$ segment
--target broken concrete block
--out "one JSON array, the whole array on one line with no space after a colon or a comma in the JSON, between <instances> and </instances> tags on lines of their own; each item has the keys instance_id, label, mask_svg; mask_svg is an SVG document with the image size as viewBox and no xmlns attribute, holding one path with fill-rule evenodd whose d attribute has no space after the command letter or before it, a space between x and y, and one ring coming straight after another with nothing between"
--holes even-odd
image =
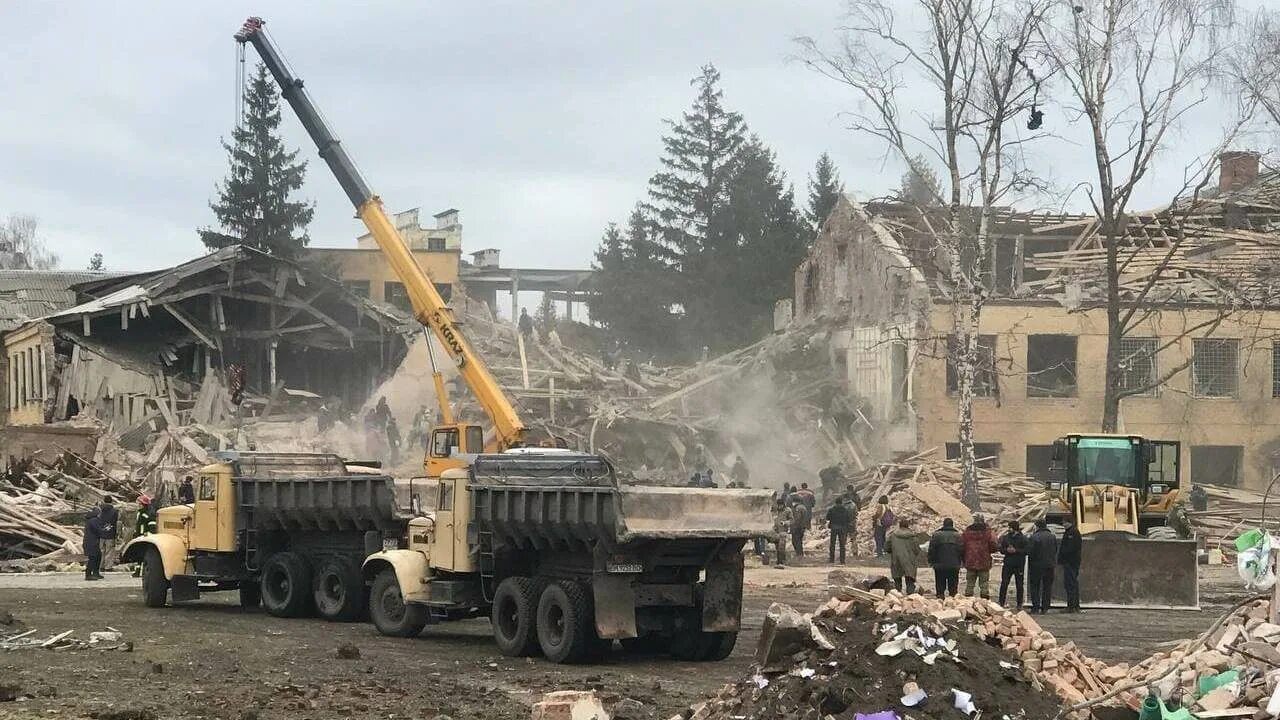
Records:
<instances>
[{"instance_id":1,"label":"broken concrete block","mask_svg":"<svg viewBox=\"0 0 1280 720\"><path fill-rule=\"evenodd\" d=\"M1225 709L1234 706L1237 701L1234 684L1229 684L1218 688L1199 698L1197 704L1203 711L1213 711Z\"/></svg>"},{"instance_id":2,"label":"broken concrete block","mask_svg":"<svg viewBox=\"0 0 1280 720\"><path fill-rule=\"evenodd\" d=\"M812 641L808 619L788 605L774 602L766 612L756 653L756 662L763 667L768 667L809 646Z\"/></svg>"},{"instance_id":3,"label":"broken concrete block","mask_svg":"<svg viewBox=\"0 0 1280 720\"><path fill-rule=\"evenodd\" d=\"M1251 641L1239 645L1237 649L1259 658L1275 667L1280 667L1280 651L1276 647L1269 643L1261 641Z\"/></svg>"},{"instance_id":4,"label":"broken concrete block","mask_svg":"<svg viewBox=\"0 0 1280 720\"><path fill-rule=\"evenodd\" d=\"M1207 650L1194 655L1195 666L1197 670L1212 670L1221 671L1227 669L1231 663L1230 657L1215 650Z\"/></svg>"},{"instance_id":5,"label":"broken concrete block","mask_svg":"<svg viewBox=\"0 0 1280 720\"><path fill-rule=\"evenodd\" d=\"M1259 622L1256 626L1250 629L1250 634L1253 639L1260 640L1280 640L1280 626L1269 622Z\"/></svg>"},{"instance_id":6,"label":"broken concrete block","mask_svg":"<svg viewBox=\"0 0 1280 720\"><path fill-rule=\"evenodd\" d=\"M1025 611L1020 611L1013 616L1026 634L1032 637L1038 637L1043 630L1034 619Z\"/></svg>"},{"instance_id":7,"label":"broken concrete block","mask_svg":"<svg viewBox=\"0 0 1280 720\"><path fill-rule=\"evenodd\" d=\"M961 610L954 608L946 608L932 611L930 615L939 622L953 622L962 619L964 616Z\"/></svg>"},{"instance_id":8,"label":"broken concrete block","mask_svg":"<svg viewBox=\"0 0 1280 720\"><path fill-rule=\"evenodd\" d=\"M542 700L532 706L531 720L611 720L599 698L594 691L558 691L545 694Z\"/></svg>"}]
</instances>

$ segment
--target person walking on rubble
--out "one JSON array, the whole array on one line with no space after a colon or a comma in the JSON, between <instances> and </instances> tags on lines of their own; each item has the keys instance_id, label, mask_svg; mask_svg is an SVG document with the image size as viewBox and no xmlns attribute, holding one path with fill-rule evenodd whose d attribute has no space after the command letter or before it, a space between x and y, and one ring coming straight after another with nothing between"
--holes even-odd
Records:
<instances>
[{"instance_id":1,"label":"person walking on rubble","mask_svg":"<svg viewBox=\"0 0 1280 720\"><path fill-rule=\"evenodd\" d=\"M100 515L101 507L94 507L86 515L82 547L86 557L85 574L85 581L92 581L104 579L100 572L102 559L101 543L103 527Z\"/></svg>"},{"instance_id":2,"label":"person walking on rubble","mask_svg":"<svg viewBox=\"0 0 1280 720\"><path fill-rule=\"evenodd\" d=\"M775 547L775 566L780 568L786 565L786 547L793 519L792 510L784 500L778 500L774 507L774 524L773 543Z\"/></svg>"},{"instance_id":3,"label":"person walking on rubble","mask_svg":"<svg viewBox=\"0 0 1280 720\"><path fill-rule=\"evenodd\" d=\"M999 594L999 601L1002 606L1007 607L1007 593L1012 579L1016 587L1015 597L1016 603L1013 609L1021 610L1024 599L1024 583L1027 554L1028 540L1017 520L1008 522L1008 530L999 540L1000 551L1003 557L1003 561Z\"/></svg>"},{"instance_id":4,"label":"person walking on rubble","mask_svg":"<svg viewBox=\"0 0 1280 720\"><path fill-rule=\"evenodd\" d=\"M804 537L811 524L811 511L803 501L797 501L792 504L790 532L793 550L797 558L805 557L804 544Z\"/></svg>"},{"instance_id":5,"label":"person walking on rubble","mask_svg":"<svg viewBox=\"0 0 1280 720\"><path fill-rule=\"evenodd\" d=\"M935 595L940 599L948 595L954 598L958 592L959 572L964 560L964 547L961 534L955 529L954 522L950 517L943 520L942 527L931 536L928 547L928 561L934 572L935 578Z\"/></svg>"},{"instance_id":6,"label":"person walking on rubble","mask_svg":"<svg viewBox=\"0 0 1280 720\"><path fill-rule=\"evenodd\" d=\"M880 558L884 555L887 532L895 525L896 518L889 505L888 496L882 495L878 499L872 518L873 533L875 542L875 556Z\"/></svg>"},{"instance_id":7,"label":"person walking on rubble","mask_svg":"<svg viewBox=\"0 0 1280 720\"><path fill-rule=\"evenodd\" d=\"M1043 614L1048 612L1050 606L1054 576L1054 569L1059 549L1058 539L1048 528L1047 521L1042 518L1036 521L1036 529L1029 539L1027 552L1029 576L1028 580L1031 608L1031 614Z\"/></svg>"},{"instance_id":8,"label":"person walking on rubble","mask_svg":"<svg viewBox=\"0 0 1280 720\"><path fill-rule=\"evenodd\" d=\"M999 547L993 530L986 525L985 518L980 514L975 514L971 525L967 527L962 535L966 580L965 597L973 597L977 585L980 596L984 599L989 599L989 575L993 564L992 553L997 552Z\"/></svg>"},{"instance_id":9,"label":"person walking on rubble","mask_svg":"<svg viewBox=\"0 0 1280 720\"><path fill-rule=\"evenodd\" d=\"M518 323L518 329L526 344L532 341L535 329L533 319L527 314L527 308L522 307Z\"/></svg>"},{"instance_id":10,"label":"person walking on rubble","mask_svg":"<svg viewBox=\"0 0 1280 720\"><path fill-rule=\"evenodd\" d=\"M887 547L890 558L891 577L897 590L904 591L904 581L906 594L914 594L917 588L916 583L923 539L921 535L911 530L909 519L903 518L898 525L887 537Z\"/></svg>"},{"instance_id":11,"label":"person walking on rubble","mask_svg":"<svg viewBox=\"0 0 1280 720\"><path fill-rule=\"evenodd\" d=\"M389 415L387 421L385 429L391 464L394 465L398 464L401 444L401 436L398 429L398 425L394 417Z\"/></svg>"},{"instance_id":12,"label":"person walking on rubble","mask_svg":"<svg viewBox=\"0 0 1280 720\"><path fill-rule=\"evenodd\" d=\"M1058 550L1057 561L1062 569L1064 588L1067 598L1067 604L1066 613L1080 613L1079 577L1082 555L1082 537L1072 517L1067 517L1064 522L1065 530L1060 542Z\"/></svg>"},{"instance_id":13,"label":"person walking on rubble","mask_svg":"<svg viewBox=\"0 0 1280 720\"><path fill-rule=\"evenodd\" d=\"M101 570L110 569L112 556L118 532L119 511L114 504L114 498L108 494L101 502L98 516L101 526L98 537L100 538L99 571L99 578Z\"/></svg>"},{"instance_id":14,"label":"person walking on rubble","mask_svg":"<svg viewBox=\"0 0 1280 720\"><path fill-rule=\"evenodd\" d=\"M839 562L841 565L845 564L848 539L852 522L852 512L844 503L843 498L837 497L826 515L826 519L829 531L829 564L835 564L838 547Z\"/></svg>"}]
</instances>

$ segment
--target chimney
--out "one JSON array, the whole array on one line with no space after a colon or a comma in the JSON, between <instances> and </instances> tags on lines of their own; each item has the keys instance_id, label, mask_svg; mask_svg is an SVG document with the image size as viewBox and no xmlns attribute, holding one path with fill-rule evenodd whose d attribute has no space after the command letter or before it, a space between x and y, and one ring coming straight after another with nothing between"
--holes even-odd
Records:
<instances>
[{"instance_id":1,"label":"chimney","mask_svg":"<svg viewBox=\"0 0 1280 720\"><path fill-rule=\"evenodd\" d=\"M1224 193L1242 189L1252 184L1258 178L1260 154L1253 151L1227 151L1219 154L1220 168L1219 190Z\"/></svg>"}]
</instances>

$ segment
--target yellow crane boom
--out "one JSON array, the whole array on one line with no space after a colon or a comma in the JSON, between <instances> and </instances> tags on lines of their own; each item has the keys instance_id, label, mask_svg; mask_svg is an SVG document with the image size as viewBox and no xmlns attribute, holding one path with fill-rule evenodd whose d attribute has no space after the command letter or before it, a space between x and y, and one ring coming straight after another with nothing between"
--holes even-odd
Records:
<instances>
[{"instance_id":1,"label":"yellow crane boom","mask_svg":"<svg viewBox=\"0 0 1280 720\"><path fill-rule=\"evenodd\" d=\"M381 199L372 192L306 92L302 80L294 76L265 32L265 21L258 17L250 17L235 35L237 42L252 44L281 89L281 93L302 123L394 272L404 284L417 320L432 332L454 361L460 374L493 424L495 439L488 447L477 447L475 426L454 424L444 394L443 383L437 370L435 374L436 391L441 401L445 424L433 429L431 446L426 463L429 475L436 476L444 468L462 463L447 461L454 451L470 453L502 450L524 444L526 429L514 407L484 362L472 349L458 326L454 314L416 260L384 210Z\"/></svg>"}]
</instances>

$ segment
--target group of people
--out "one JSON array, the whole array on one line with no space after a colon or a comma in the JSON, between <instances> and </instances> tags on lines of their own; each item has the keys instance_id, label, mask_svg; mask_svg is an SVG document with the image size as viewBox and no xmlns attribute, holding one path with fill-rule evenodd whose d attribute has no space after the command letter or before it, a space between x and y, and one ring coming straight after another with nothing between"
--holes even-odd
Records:
<instances>
[{"instance_id":1,"label":"group of people","mask_svg":"<svg viewBox=\"0 0 1280 720\"><path fill-rule=\"evenodd\" d=\"M783 489L775 496L774 527L773 541L776 551L775 564L782 567L786 562L786 549L788 540L796 557L805 557L805 537L812 528L818 502L816 495L806 482L794 487L785 482ZM845 564L849 537L854 533L856 517L862 501L850 485L845 492L835 498L823 518L829 531L828 552L828 562ZM756 553L767 560L766 541L762 538L757 540Z\"/></svg>"},{"instance_id":2,"label":"group of people","mask_svg":"<svg viewBox=\"0 0 1280 720\"><path fill-rule=\"evenodd\" d=\"M86 557L85 581L103 580L102 571L109 569L119 534L119 509L115 506L114 497L107 495L99 504L92 507L86 515L82 548ZM152 498L144 494L137 498L139 509L135 526L135 535L154 533L156 529L156 517ZM191 477L186 477L179 489L179 501L188 496L194 501L194 489L191 484ZM135 569L134 575L140 575L140 567Z\"/></svg>"},{"instance_id":3,"label":"group of people","mask_svg":"<svg viewBox=\"0 0 1280 720\"><path fill-rule=\"evenodd\" d=\"M916 580L922 554L934 573L935 594L938 598L958 595L960 569L965 571L965 595L990 599L989 581L995 552L1003 557L999 594L999 604L1008 607L1008 592L1012 584L1015 591L1015 608L1024 607L1024 580L1028 586L1031 614L1043 614L1049 611L1056 570L1061 567L1068 612L1080 612L1079 579L1082 549L1082 537L1072 521L1068 518L1061 541L1049 530L1046 520L1037 521L1035 531L1027 537L1018 522L1010 521L1005 533L998 538L980 514L974 516L972 523L961 532L950 517L944 520L941 527L927 538L927 550L923 534L913 531L907 518L900 520L897 527L888 534L886 542L892 578L897 589L909 593L916 592Z\"/></svg>"}]
</instances>

